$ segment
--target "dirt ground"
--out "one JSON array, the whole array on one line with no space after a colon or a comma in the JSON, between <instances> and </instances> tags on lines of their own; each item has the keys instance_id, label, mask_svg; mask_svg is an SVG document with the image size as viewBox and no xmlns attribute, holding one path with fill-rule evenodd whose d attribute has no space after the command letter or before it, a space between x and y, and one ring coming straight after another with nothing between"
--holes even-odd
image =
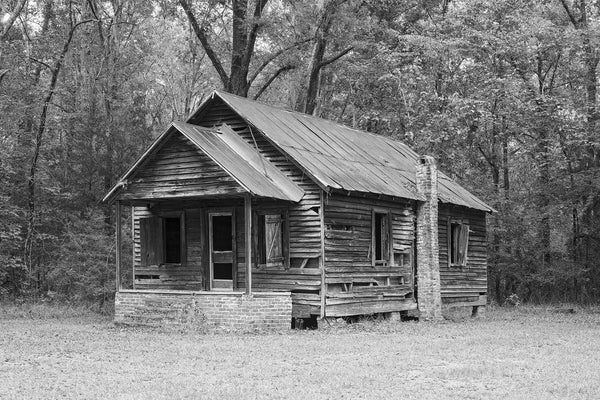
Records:
<instances>
[{"instance_id":1,"label":"dirt ground","mask_svg":"<svg viewBox=\"0 0 600 400\"><path fill-rule=\"evenodd\" d=\"M367 321L351 324L339 322L324 324L317 331L292 331L275 334L202 334L162 329L116 327L109 318L92 315L43 317L40 313L3 312L0 306L0 399L106 398L113 399L179 398L212 399L479 399L600 399L600 309L576 309L571 313L560 307L504 309L487 310L483 318L472 319L457 315L442 323Z\"/></svg>"}]
</instances>

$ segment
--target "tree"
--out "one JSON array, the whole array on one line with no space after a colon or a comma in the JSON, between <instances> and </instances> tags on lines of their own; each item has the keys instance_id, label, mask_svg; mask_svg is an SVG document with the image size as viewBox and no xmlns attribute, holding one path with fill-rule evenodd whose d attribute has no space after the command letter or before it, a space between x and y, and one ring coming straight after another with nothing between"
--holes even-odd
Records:
<instances>
[{"instance_id":1,"label":"tree","mask_svg":"<svg viewBox=\"0 0 600 400\"><path fill-rule=\"evenodd\" d=\"M251 73L250 67L255 54L255 48L257 40L266 23L264 14L269 0L255 0L251 6L247 0L232 0L230 9L228 4L208 2L209 10L203 9L204 13L209 16L216 12L225 20L231 22L231 49L227 52L230 57L230 73L226 72L224 65L223 58L215 48L211 41L210 33L216 30L208 17L199 22L189 0L179 0L179 3L184 11L197 37L219 77L223 86L226 91L246 98L250 89L255 80L269 65L283 54L307 41L305 40L298 41L274 51ZM295 67L289 64L284 64L274 71L258 91L258 96L282 73Z\"/></svg>"}]
</instances>

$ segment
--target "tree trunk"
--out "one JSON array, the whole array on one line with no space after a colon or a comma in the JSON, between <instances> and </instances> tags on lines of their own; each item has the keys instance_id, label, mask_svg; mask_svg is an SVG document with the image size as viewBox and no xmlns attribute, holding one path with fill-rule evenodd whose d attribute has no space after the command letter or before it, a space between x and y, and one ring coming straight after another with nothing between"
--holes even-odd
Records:
<instances>
[{"instance_id":1,"label":"tree trunk","mask_svg":"<svg viewBox=\"0 0 600 400\"><path fill-rule=\"evenodd\" d=\"M221 80L224 90L243 97L247 97L253 80L248 78L251 61L254 53L255 43L262 24L260 20L268 0L256 0L254 4L254 11L252 16L248 16L248 0L233 0L232 5L233 18L232 25L232 45L230 74L226 73L221 60L214 50L207 33L210 29L199 24L188 0L179 0L179 3L185 12L195 33ZM279 75L282 71L278 71L275 75Z\"/></svg>"},{"instance_id":2,"label":"tree trunk","mask_svg":"<svg viewBox=\"0 0 600 400\"><path fill-rule=\"evenodd\" d=\"M305 93L300 92L298 98L296 108L300 111L310 115L314 114L317 107L321 80L321 72L324 67L336 61L351 51L354 47L349 47L341 51L337 54L326 60L325 55L328 43L328 36L336 10L346 0L331 0L324 4L320 20L315 33L315 42L313 49Z\"/></svg>"}]
</instances>

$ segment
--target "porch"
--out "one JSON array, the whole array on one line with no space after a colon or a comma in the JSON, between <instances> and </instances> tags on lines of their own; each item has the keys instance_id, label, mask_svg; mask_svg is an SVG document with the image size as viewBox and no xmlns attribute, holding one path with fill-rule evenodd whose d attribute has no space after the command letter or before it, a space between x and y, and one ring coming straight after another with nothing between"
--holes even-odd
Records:
<instances>
[{"instance_id":1,"label":"porch","mask_svg":"<svg viewBox=\"0 0 600 400\"><path fill-rule=\"evenodd\" d=\"M178 199L174 198L155 200L144 205L138 201L116 201L116 214L122 217L124 205L131 210L132 254L132 265L123 265L122 218L116 218L117 258L117 292L115 302L115 322L130 324L157 325L188 325L196 329L223 330L290 329L292 317L292 301L290 291L299 287L316 290L320 289L321 270L317 268L290 268L289 245L287 222L287 203L271 199L253 198L248 194L240 196L225 196L221 198L203 197Z\"/></svg>"}]
</instances>

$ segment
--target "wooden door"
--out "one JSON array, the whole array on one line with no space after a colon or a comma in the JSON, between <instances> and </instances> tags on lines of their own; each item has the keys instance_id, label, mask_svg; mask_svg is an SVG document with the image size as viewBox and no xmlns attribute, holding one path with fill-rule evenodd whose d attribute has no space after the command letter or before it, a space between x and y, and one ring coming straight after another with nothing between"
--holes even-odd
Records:
<instances>
[{"instance_id":1,"label":"wooden door","mask_svg":"<svg viewBox=\"0 0 600 400\"><path fill-rule=\"evenodd\" d=\"M234 215L233 211L225 211L223 212L209 212L209 248L210 270L210 289L233 289L234 285L235 243L235 232Z\"/></svg>"}]
</instances>

